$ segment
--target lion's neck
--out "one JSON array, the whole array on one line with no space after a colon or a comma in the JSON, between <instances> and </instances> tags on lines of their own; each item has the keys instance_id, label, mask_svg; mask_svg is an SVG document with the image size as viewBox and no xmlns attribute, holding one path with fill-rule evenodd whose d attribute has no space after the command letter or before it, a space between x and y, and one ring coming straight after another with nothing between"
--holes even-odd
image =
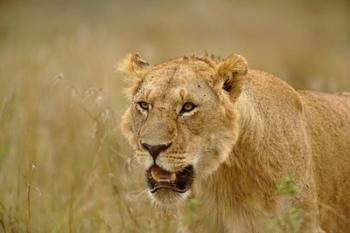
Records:
<instances>
[{"instance_id":1,"label":"lion's neck","mask_svg":"<svg viewBox=\"0 0 350 233\"><path fill-rule=\"evenodd\" d=\"M243 206L247 203L255 203L248 200L268 199L270 194L275 188L274 184L275 174L271 173L271 168L268 164L264 164L261 160L260 145L264 138L264 128L261 122L259 112L255 109L259 109L246 93L242 93L237 103L237 111L239 115L238 121L239 129L239 136L232 152L227 161L219 167L217 171L206 180L205 187L211 187L209 192L202 193L202 198L214 200L218 208L224 208L231 207L231 209L250 209L250 206ZM209 190L206 188L200 190Z\"/></svg>"},{"instance_id":2,"label":"lion's neck","mask_svg":"<svg viewBox=\"0 0 350 233\"><path fill-rule=\"evenodd\" d=\"M259 106L250 95L246 92L242 92L242 93L238 100L236 104L237 107L238 119L239 136L236 144L236 148L247 150L257 150L262 139L264 134L264 127L263 120L259 112ZM254 143L251 143L252 138L254 141Z\"/></svg>"}]
</instances>

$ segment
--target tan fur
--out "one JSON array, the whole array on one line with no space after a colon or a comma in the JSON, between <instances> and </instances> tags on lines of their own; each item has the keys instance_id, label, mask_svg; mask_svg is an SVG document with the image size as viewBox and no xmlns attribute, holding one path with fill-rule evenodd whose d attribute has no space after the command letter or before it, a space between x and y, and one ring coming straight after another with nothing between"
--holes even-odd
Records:
<instances>
[{"instance_id":1,"label":"tan fur","mask_svg":"<svg viewBox=\"0 0 350 233\"><path fill-rule=\"evenodd\" d=\"M140 145L140 140L145 140L155 143L165 143L172 142L172 146L157 158L156 163L161 167L170 171L178 171L190 164L194 165L195 175L192 189L183 195L167 190L160 190L151 197L157 203L164 206L177 205L181 212L181 200L195 195L202 203L196 213L194 221L182 231L197 232L221 232L260 233L265 232L268 223L288 208L285 199L276 192L276 184L285 176L293 177L301 191L292 205L302 210L303 222L301 232L318 232L341 233L350 232L350 98L346 93L334 95L305 91L297 91L281 80L265 72L248 69L247 62L242 56L233 55L223 59L206 56L186 56L167 61L158 65L143 67L137 61L141 58L137 55L128 58L124 68L133 81L133 87L130 91L133 98L133 104L125 113L121 124L124 133L135 150L137 159L148 169L153 162L149 154L144 151ZM198 105L195 111L188 116L180 115L179 110L185 102L193 102ZM141 113L136 106L138 101L145 101L150 104L150 110L146 113Z\"/></svg>"}]
</instances>

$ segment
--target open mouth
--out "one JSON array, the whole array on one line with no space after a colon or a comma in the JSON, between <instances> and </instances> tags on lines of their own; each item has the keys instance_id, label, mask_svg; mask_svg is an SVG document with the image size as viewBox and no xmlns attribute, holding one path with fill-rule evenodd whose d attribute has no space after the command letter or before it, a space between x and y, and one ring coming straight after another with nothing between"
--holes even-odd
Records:
<instances>
[{"instance_id":1,"label":"open mouth","mask_svg":"<svg viewBox=\"0 0 350 233\"><path fill-rule=\"evenodd\" d=\"M155 193L158 189L169 189L176 192L183 193L187 191L191 187L193 180L193 166L191 165L186 166L185 168L178 172L170 172L163 169L156 165L154 165L147 170L147 183L151 193Z\"/></svg>"}]
</instances>

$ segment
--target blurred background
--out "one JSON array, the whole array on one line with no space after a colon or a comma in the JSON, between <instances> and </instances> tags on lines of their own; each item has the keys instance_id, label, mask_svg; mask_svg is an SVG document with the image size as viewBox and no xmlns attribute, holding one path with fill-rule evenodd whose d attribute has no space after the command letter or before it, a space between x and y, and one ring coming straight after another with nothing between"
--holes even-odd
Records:
<instances>
[{"instance_id":1,"label":"blurred background","mask_svg":"<svg viewBox=\"0 0 350 233\"><path fill-rule=\"evenodd\" d=\"M106 0L54 1L1 1L0 2L0 232L21 233L74 232L175 232L174 223L179 221L185 224L172 210L165 212L153 207L147 198L144 173L134 165L131 150L119 132L119 120L128 103L122 91L127 85L123 81L123 75L115 71L115 64L129 52L138 52L151 63L158 63L165 59L186 54L207 52L225 56L233 52L241 54L247 59L250 67L267 71L278 76L297 88L334 92L339 91L350 91L350 4L347 0L319 1L276 0L262 1L225 0L220 1L198 0L158 1L110 1Z\"/></svg>"}]
</instances>

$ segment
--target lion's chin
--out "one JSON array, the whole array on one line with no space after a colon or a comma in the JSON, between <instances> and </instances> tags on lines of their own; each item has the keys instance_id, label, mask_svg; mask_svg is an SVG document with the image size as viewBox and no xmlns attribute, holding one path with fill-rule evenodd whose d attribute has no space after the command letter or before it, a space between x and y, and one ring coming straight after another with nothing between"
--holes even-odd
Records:
<instances>
[{"instance_id":1,"label":"lion's chin","mask_svg":"<svg viewBox=\"0 0 350 233\"><path fill-rule=\"evenodd\" d=\"M177 192L170 189L160 189L153 193L149 192L149 194L151 199L156 206L163 208L168 208L173 207L187 199L190 193L190 190L186 191L187 192L181 193Z\"/></svg>"}]
</instances>

